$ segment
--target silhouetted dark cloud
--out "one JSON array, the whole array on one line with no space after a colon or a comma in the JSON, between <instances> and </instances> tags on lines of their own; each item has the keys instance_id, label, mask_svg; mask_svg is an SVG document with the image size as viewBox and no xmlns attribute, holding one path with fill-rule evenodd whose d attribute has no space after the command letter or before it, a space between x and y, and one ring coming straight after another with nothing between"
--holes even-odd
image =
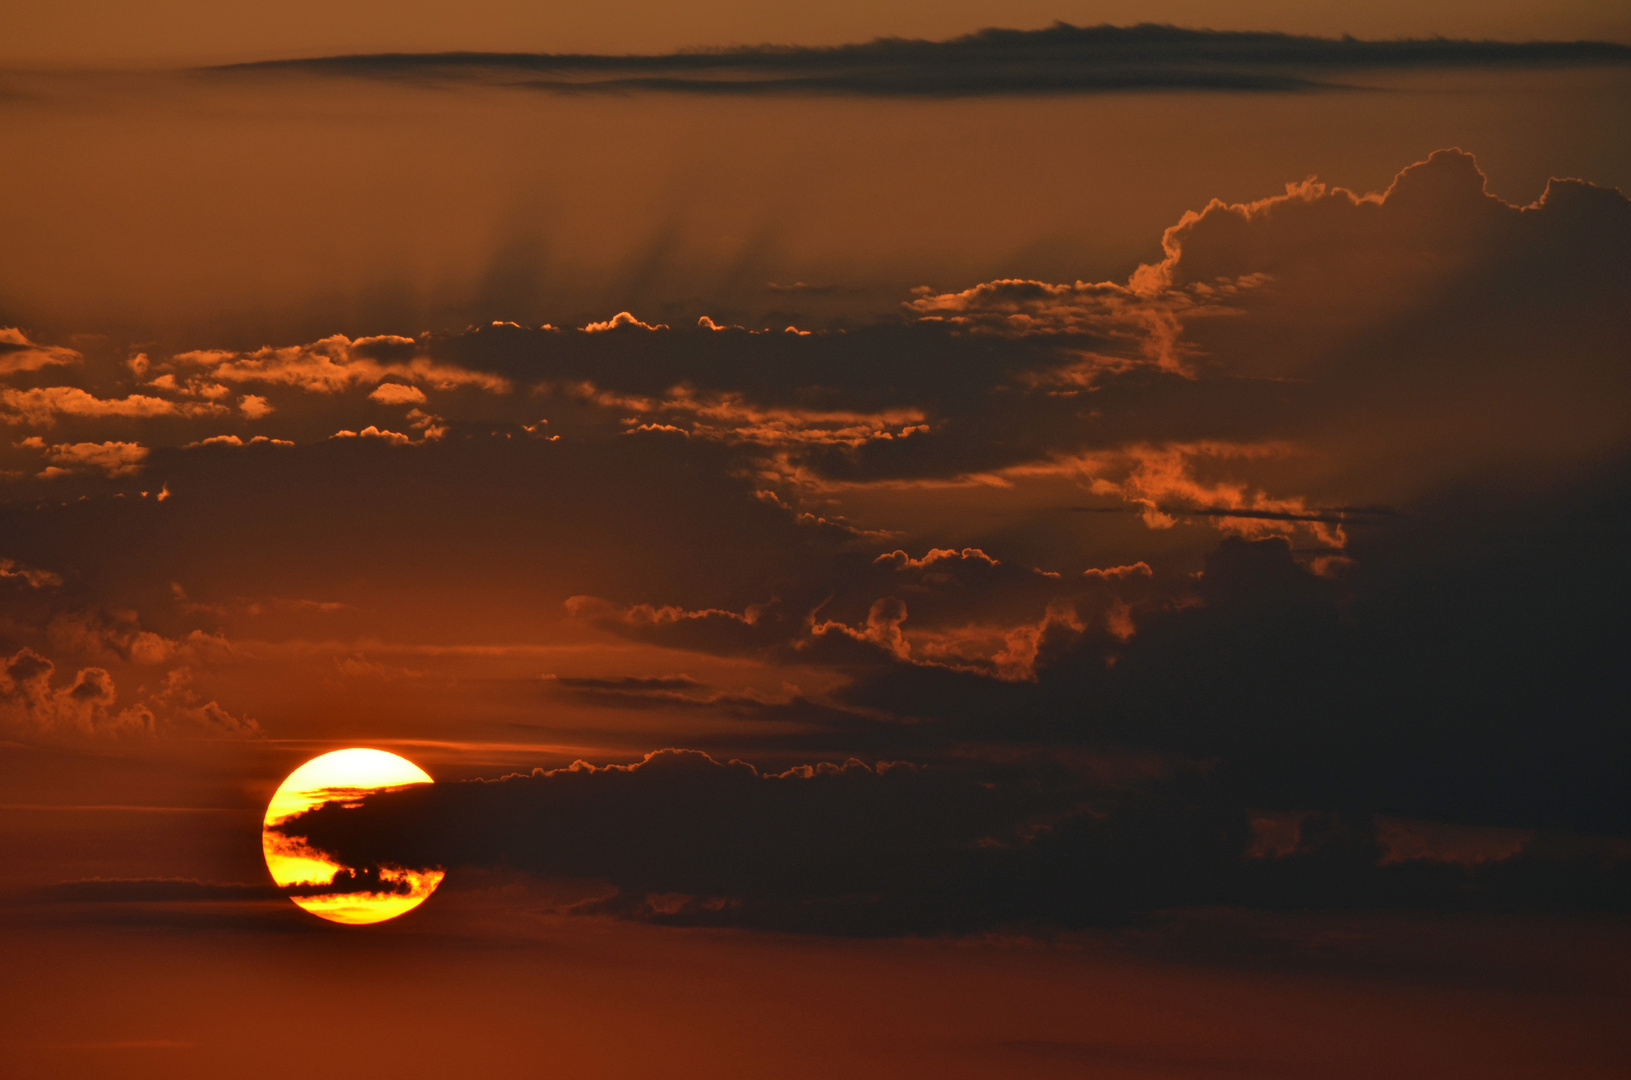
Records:
<instances>
[{"instance_id":1,"label":"silhouetted dark cloud","mask_svg":"<svg viewBox=\"0 0 1631 1080\"><path fill-rule=\"evenodd\" d=\"M1352 74L1403 69L1503 68L1570 65L1621 65L1631 62L1631 47L1605 42L1501 42L1436 39L1379 41L1339 40L1281 34L1192 30L1160 25L1077 27L1059 23L1048 29L1026 31L993 29L941 42L893 39L836 47L763 46L639 56L496 53L375 54L264 62L212 69L216 73L295 72L436 82L471 81L555 93L626 93L648 91L718 95L803 94L946 97L1178 90L1288 92L1338 88Z\"/></svg>"},{"instance_id":2,"label":"silhouetted dark cloud","mask_svg":"<svg viewBox=\"0 0 1631 1080\"><path fill-rule=\"evenodd\" d=\"M960 931L1005 924L1104 925L1139 919L1158 909L1199 904L1243 904L1276 908L1379 906L1439 909L1621 910L1631 903L1631 858L1621 849L1533 841L1508 858L1471 866L1421 858L1389 864L1369 818L1304 817L1292 850L1268 857L1252 855L1252 821L1224 784L1195 771L1111 787L1047 760L1004 765L821 764L772 774L689 751L665 750L631 766L574 767L493 781L447 783L370 796L360 807L329 803L282 826L348 865L512 869L550 878L603 882L613 890L577 908L664 922L752 926L841 934Z\"/></svg>"}]
</instances>

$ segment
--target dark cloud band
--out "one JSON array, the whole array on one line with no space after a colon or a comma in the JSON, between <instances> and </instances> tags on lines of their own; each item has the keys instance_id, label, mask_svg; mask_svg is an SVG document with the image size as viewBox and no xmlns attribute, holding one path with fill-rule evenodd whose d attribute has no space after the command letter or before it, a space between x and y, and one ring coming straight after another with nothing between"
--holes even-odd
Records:
<instances>
[{"instance_id":1,"label":"dark cloud band","mask_svg":"<svg viewBox=\"0 0 1631 1080\"><path fill-rule=\"evenodd\" d=\"M1076 27L1061 23L1042 31L990 30L941 42L889 39L837 47L760 47L637 56L501 53L372 54L267 62L212 69L215 73L299 72L360 77L484 81L516 88L562 93L657 91L728 96L775 94L830 94L887 97L954 97L1178 90L1282 93L1337 88L1345 75L1386 70L1577 65L1622 65L1631 61L1631 47L1603 42L1497 42L1436 39L1383 41L1337 40L1281 34L1192 30L1160 25Z\"/></svg>"}]
</instances>

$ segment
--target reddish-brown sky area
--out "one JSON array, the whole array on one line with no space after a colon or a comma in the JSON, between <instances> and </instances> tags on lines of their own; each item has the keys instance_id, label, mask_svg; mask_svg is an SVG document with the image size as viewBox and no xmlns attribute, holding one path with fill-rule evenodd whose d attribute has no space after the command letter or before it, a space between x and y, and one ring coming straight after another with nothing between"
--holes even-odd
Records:
<instances>
[{"instance_id":1,"label":"reddish-brown sky area","mask_svg":"<svg viewBox=\"0 0 1631 1080\"><path fill-rule=\"evenodd\" d=\"M407 4L382 0L262 0L225 4L194 0L138 0L114 5L88 0L12 0L0 61L39 64L218 62L346 52L473 50L622 53L766 43L833 45L883 36L942 38L995 26L1038 28L1059 20L1077 24L1156 22L1228 30L1277 30L1298 34L1574 40L1583 38L1631 41L1631 20L1623 8L1593 0L1435 0L1243 0L892 0L887 4L799 0L769 5L735 0L705 0L680 6L663 0L617 0L591 5L543 4L512 0L415 0Z\"/></svg>"},{"instance_id":2,"label":"reddish-brown sky area","mask_svg":"<svg viewBox=\"0 0 1631 1080\"><path fill-rule=\"evenodd\" d=\"M0 694L0 1057L17 1076L274 1076L319 1064L366 1075L1167 1077L1624 1076L1631 865L1626 605L1631 599L1631 58L1625 25L1593 5L1006 6L639 9L568 13L500 6L195 11L181 4L115 11L23 4L0 84ZM357 745L406 755L437 782L325 803L280 827L359 875L438 868L448 876L424 906L379 927L330 926L288 903L261 862L261 815L282 778L316 754ZM949 34L1060 19L1286 31L1610 42L1519 47L1068 29L930 44L692 56L676 46ZM458 48L655 54L651 57L385 57L196 70L183 64Z\"/></svg>"}]
</instances>

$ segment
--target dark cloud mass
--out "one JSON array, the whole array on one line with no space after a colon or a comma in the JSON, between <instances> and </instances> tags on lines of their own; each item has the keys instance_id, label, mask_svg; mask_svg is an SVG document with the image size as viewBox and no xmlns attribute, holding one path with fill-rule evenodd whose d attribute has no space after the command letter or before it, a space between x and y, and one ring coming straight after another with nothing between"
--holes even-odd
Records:
<instances>
[{"instance_id":1,"label":"dark cloud mass","mask_svg":"<svg viewBox=\"0 0 1631 1080\"><path fill-rule=\"evenodd\" d=\"M655 91L715 95L804 94L947 97L1175 90L1287 92L1340 88L1343 79L1368 72L1409 69L1501 68L1582 65L1621 65L1631 62L1631 48L1607 42L1500 42L1436 39L1380 41L1338 40L1282 34L1194 30L1162 25L1076 27L1058 22L1051 28L1027 31L992 29L942 42L885 38L863 44L821 48L768 46L644 55L453 53L353 55L251 63L211 70L225 74L296 72L371 78L482 82L530 90L562 93Z\"/></svg>"},{"instance_id":2,"label":"dark cloud mass","mask_svg":"<svg viewBox=\"0 0 1631 1080\"><path fill-rule=\"evenodd\" d=\"M0 721L27 746L247 743L325 707L436 747L498 745L637 764L539 769L461 765L456 778L315 810L285 826L352 868L347 888L375 888L381 867L499 868L593 885L580 908L649 919L861 934L1127 922L1178 905L1624 911L1631 867L1625 552L1631 544L1631 204L1619 191L1561 178L1528 206L1497 198L1470 154L1442 149L1370 195L1305 180L1260 201L1199 207L1166 230L1161 259L1116 282L997 280L903 295L893 317L782 329L613 311L581 328L513 324L177 352L100 338L42 344L19 328L2 333L0 553ZM592 81L636 67L839 79L895 64L922 94L960 64L1161 63L1345 71L1367 66L1621 59L1596 47L1357 42L1061 28L1036 34L833 50L637 58L353 58L306 65L351 74L568 71ZM290 697L288 672L324 703Z\"/></svg>"},{"instance_id":3,"label":"dark cloud mass","mask_svg":"<svg viewBox=\"0 0 1631 1080\"><path fill-rule=\"evenodd\" d=\"M360 809L329 803L282 826L349 865L516 869L548 877L602 881L614 890L579 906L659 921L858 934L960 930L1037 921L1072 927L1124 922L1160 908L1199 904L1480 909L1624 909L1631 900L1631 864L1613 847L1576 851L1534 840L1506 859L1470 868L1427 858L1383 864L1385 851L1369 818L1322 814L1300 818L1296 844L1273 858L1251 858L1252 821L1218 784L1198 775L1175 776L1107 790L1054 763L989 766L832 763L766 775L741 762L722 763L696 752L667 750L631 766L588 766L375 795Z\"/></svg>"}]
</instances>

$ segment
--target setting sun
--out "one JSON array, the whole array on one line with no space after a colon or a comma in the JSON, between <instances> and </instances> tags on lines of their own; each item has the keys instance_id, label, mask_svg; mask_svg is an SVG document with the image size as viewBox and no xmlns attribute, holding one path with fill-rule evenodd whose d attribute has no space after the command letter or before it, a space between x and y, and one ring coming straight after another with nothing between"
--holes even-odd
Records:
<instances>
[{"instance_id":1,"label":"setting sun","mask_svg":"<svg viewBox=\"0 0 1631 1080\"><path fill-rule=\"evenodd\" d=\"M378 873L379 890L305 891L314 886L334 885L339 874L353 875L351 868L337 864L296 836L286 836L274 828L289 819L332 800L347 804L379 790L433 782L428 774L401 756L373 749L353 748L327 753L303 764L286 778L269 802L263 822L262 846L268 869L279 887L291 891L290 899L304 909L327 920L353 925L375 923L398 917L422 903L439 886L444 872L381 868Z\"/></svg>"}]
</instances>

